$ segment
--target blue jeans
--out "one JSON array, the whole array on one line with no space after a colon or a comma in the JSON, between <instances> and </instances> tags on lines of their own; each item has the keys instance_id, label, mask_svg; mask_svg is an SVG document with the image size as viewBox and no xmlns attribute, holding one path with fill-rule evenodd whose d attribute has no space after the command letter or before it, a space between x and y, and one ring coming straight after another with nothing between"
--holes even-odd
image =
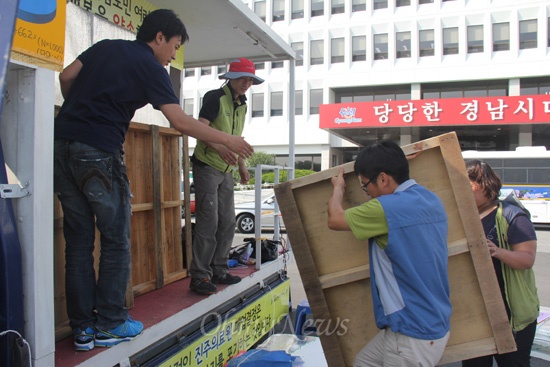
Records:
<instances>
[{"instance_id":1,"label":"blue jeans","mask_svg":"<svg viewBox=\"0 0 550 367\"><path fill-rule=\"evenodd\" d=\"M54 188L63 208L63 228L66 245L65 252L66 262L65 266L66 298L68 316L71 328L93 326L105 330L110 330L125 322L129 313L124 306L125 296L131 268L130 239L131 195L123 155L111 153L80 143L60 139L55 141L54 150ZM101 251L97 282L95 273L93 256L96 224L101 236Z\"/></svg>"}]
</instances>

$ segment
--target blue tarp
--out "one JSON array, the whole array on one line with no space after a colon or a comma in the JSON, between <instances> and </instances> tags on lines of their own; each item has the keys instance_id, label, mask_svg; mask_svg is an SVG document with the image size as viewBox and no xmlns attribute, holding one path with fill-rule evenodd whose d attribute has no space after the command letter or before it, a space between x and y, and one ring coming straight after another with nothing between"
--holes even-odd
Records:
<instances>
[{"instance_id":1,"label":"blue tarp","mask_svg":"<svg viewBox=\"0 0 550 367\"><path fill-rule=\"evenodd\" d=\"M297 357L294 357L284 351L270 351L259 349L253 349L230 360L226 365L226 367L289 367L297 366L293 363Z\"/></svg>"}]
</instances>

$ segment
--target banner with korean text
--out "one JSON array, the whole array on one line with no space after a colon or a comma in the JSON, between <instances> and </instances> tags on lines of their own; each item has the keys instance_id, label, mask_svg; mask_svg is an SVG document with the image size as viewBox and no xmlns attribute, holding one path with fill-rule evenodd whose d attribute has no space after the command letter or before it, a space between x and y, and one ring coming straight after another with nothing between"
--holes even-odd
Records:
<instances>
[{"instance_id":1,"label":"banner with korean text","mask_svg":"<svg viewBox=\"0 0 550 367\"><path fill-rule=\"evenodd\" d=\"M526 96L512 96L461 98L385 101L329 104L320 106L320 129L331 129L367 127L395 127L416 126L420 127L439 126L474 125L534 124L550 123L550 95L528 95Z\"/></svg>"},{"instance_id":2,"label":"banner with korean text","mask_svg":"<svg viewBox=\"0 0 550 367\"><path fill-rule=\"evenodd\" d=\"M20 0L17 15L17 19L15 24L11 58L34 65L57 71L61 71L63 67L65 34L66 4L65 0Z\"/></svg>"},{"instance_id":3,"label":"banner with korean text","mask_svg":"<svg viewBox=\"0 0 550 367\"><path fill-rule=\"evenodd\" d=\"M241 352L249 349L287 315L289 310L290 290L290 281L286 280L243 308L228 316L216 315L207 315L203 318L208 320L212 316L217 317L219 322L215 328L204 329L201 323L200 336L158 365L160 367L197 367L224 366L227 361Z\"/></svg>"},{"instance_id":4,"label":"banner with korean text","mask_svg":"<svg viewBox=\"0 0 550 367\"><path fill-rule=\"evenodd\" d=\"M110 22L137 34L137 32L145 16L157 8L150 3L144 0L70 0L70 2ZM181 70L183 69L183 44L176 54L176 60L172 61L170 65L175 68Z\"/></svg>"}]
</instances>

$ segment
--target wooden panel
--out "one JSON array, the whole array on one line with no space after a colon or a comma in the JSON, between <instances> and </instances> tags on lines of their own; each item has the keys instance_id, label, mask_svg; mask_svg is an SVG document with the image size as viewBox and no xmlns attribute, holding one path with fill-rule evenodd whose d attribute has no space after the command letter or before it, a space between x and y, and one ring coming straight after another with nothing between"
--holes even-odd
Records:
<instances>
[{"instance_id":1,"label":"wooden panel","mask_svg":"<svg viewBox=\"0 0 550 367\"><path fill-rule=\"evenodd\" d=\"M315 174L277 185L275 191L296 260L312 312L316 320L328 366L352 366L356 354L378 331L374 321L370 283L368 247L367 242L357 240L351 232L331 231L327 225L327 204L332 192L331 177L337 175L339 166ZM411 177L438 195L442 201L449 219L448 245L451 298L453 308L450 339L440 363L448 363L491 353L499 352L503 353L515 350L515 345L504 307L467 175L456 133L450 133L402 147L406 155L420 153L409 161ZM348 208L364 203L368 198L361 189L359 182L353 171L353 161L344 165L346 188L343 207Z\"/></svg>"},{"instance_id":2,"label":"wooden panel","mask_svg":"<svg viewBox=\"0 0 550 367\"><path fill-rule=\"evenodd\" d=\"M131 308L133 304L133 297L186 277L187 271L182 248L180 181L180 163L182 151L180 142L181 134L173 129L136 123L131 123L125 142L125 158L132 197L131 240L132 272L126 299L126 306ZM55 253L55 307L56 341L71 334L66 313L65 296L65 286L63 222L63 215L60 203L55 199L54 225L55 229L54 249ZM96 230L95 265L97 270L100 252L100 233Z\"/></svg>"}]
</instances>

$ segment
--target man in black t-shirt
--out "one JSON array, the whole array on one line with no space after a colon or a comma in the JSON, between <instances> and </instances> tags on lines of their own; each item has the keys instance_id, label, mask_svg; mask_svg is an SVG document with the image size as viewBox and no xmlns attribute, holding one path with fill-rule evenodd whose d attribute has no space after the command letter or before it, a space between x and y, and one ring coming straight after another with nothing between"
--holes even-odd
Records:
<instances>
[{"instance_id":1,"label":"man in black t-shirt","mask_svg":"<svg viewBox=\"0 0 550 367\"><path fill-rule=\"evenodd\" d=\"M133 320L124 306L125 295L131 267L130 241L131 194L123 156L123 145L130 122L136 110L149 103L161 111L175 129L195 138L224 145L237 155L247 158L254 150L243 138L215 130L185 114L181 109L165 67L175 58L176 51L189 39L185 26L172 10L160 9L152 12L144 18L135 41L117 40L104 40L90 47L60 73L61 92L65 100L55 121L54 188L61 203L64 215L63 227L66 244L66 290L67 308L70 324L74 331L74 345L76 350L90 350L96 346L109 347L141 335L143 328L142 322ZM97 282L93 263L95 225L101 233L101 253Z\"/></svg>"}]
</instances>

